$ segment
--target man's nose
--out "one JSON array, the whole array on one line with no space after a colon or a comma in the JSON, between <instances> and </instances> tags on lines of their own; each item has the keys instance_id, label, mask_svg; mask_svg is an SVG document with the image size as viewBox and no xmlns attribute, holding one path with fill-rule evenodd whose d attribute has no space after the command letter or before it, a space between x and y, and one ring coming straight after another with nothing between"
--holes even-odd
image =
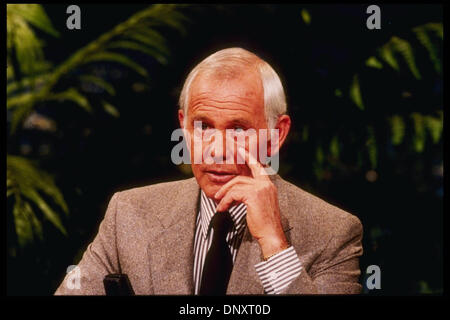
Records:
<instances>
[{"instance_id":1,"label":"man's nose","mask_svg":"<svg viewBox=\"0 0 450 320\"><path fill-rule=\"evenodd\" d=\"M225 163L229 157L233 157L233 147L234 149L233 141L229 141L226 136L225 131L221 131L217 130L215 134L212 142L210 146L211 148L211 156L215 163Z\"/></svg>"}]
</instances>

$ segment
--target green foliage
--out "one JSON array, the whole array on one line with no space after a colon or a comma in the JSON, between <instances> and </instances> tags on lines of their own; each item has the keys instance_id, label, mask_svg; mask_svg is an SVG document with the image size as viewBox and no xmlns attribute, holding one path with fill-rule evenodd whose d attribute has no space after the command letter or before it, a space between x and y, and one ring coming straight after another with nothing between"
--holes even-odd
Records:
<instances>
[{"instance_id":1,"label":"green foliage","mask_svg":"<svg viewBox=\"0 0 450 320\"><path fill-rule=\"evenodd\" d=\"M313 165L314 174L319 181L323 179L324 171L324 165L325 155L322 147L319 143L316 148L315 161Z\"/></svg>"},{"instance_id":2,"label":"green foliage","mask_svg":"<svg viewBox=\"0 0 450 320\"><path fill-rule=\"evenodd\" d=\"M391 141L393 145L397 145L401 144L404 138L405 134L405 123L403 118L399 115L394 115L388 119L391 125L391 131L392 137Z\"/></svg>"},{"instance_id":3,"label":"green foliage","mask_svg":"<svg viewBox=\"0 0 450 320\"><path fill-rule=\"evenodd\" d=\"M7 96L13 98L17 93L18 95L20 91L27 90L35 86L40 86L44 84L48 79L49 75L50 74L44 74L46 73L36 76L25 77L23 78L19 81L12 81L8 83L7 84ZM8 68L8 70L12 70L12 68Z\"/></svg>"},{"instance_id":4,"label":"green foliage","mask_svg":"<svg viewBox=\"0 0 450 320\"><path fill-rule=\"evenodd\" d=\"M424 117L420 114L416 112L415 112L411 114L414 124L415 134L413 138L413 142L414 150L419 153L423 151L425 146L425 137L426 139L425 132L425 126Z\"/></svg>"},{"instance_id":5,"label":"green foliage","mask_svg":"<svg viewBox=\"0 0 450 320\"><path fill-rule=\"evenodd\" d=\"M314 128L303 127L301 134L301 142L312 144L315 151L313 167L316 178L320 181L326 177L326 172L344 166L348 169L359 169L366 166L366 162L372 170L378 168L382 150L380 143L384 142L376 137L388 136L393 146L399 146L407 143L413 152L420 153L424 151L428 140L435 144L442 142L443 120L443 114L440 106L430 108L428 112L421 113L410 110L398 111L394 114L382 115L388 126L378 125L370 120L378 110L371 108L369 117L364 115L368 112L360 82L365 76L367 68L378 70L370 72L384 73L390 69L405 76L412 76L415 81L428 81L423 79L418 67L423 65L423 60L417 61L415 53L421 46L425 48L437 74L442 76L442 58L438 49L442 44L443 36L442 23L429 23L413 28L411 34L418 41L408 41L394 35L390 37L389 41L382 45L374 51L375 54L365 59L364 68L353 74L348 90L348 100L362 112L360 122L346 135L340 135L337 130L330 132L327 137L321 136L320 140L314 141L308 131L313 132ZM345 155L348 160L349 156L340 149L349 144L353 144L352 149L356 150L354 156L350 156L354 163L343 163L339 156ZM344 98L340 88L336 88L334 93L337 98ZM329 140L329 147L325 150L322 145L325 138ZM407 65L407 69L401 67ZM387 105L391 101L386 101Z\"/></svg>"},{"instance_id":6,"label":"green foliage","mask_svg":"<svg viewBox=\"0 0 450 320\"><path fill-rule=\"evenodd\" d=\"M434 117L430 115L423 115L419 113L415 112L411 114L414 125L415 133L413 139L414 150L419 153L423 151L425 147L426 137L426 133L429 133L434 144L438 143L441 139L443 128L443 123L442 112L440 118Z\"/></svg>"},{"instance_id":7,"label":"green foliage","mask_svg":"<svg viewBox=\"0 0 450 320\"><path fill-rule=\"evenodd\" d=\"M41 40L37 38L32 26L51 35L55 36L59 35L52 25L42 6L38 4L7 4L7 44L8 68L10 72L8 79L16 73L11 62L15 58L20 66L20 72L27 75L48 70L50 64L45 61L42 47L43 45Z\"/></svg>"},{"instance_id":8,"label":"green foliage","mask_svg":"<svg viewBox=\"0 0 450 320\"><path fill-rule=\"evenodd\" d=\"M365 67L377 69L381 72L386 69L385 65L400 73L405 72L400 68L402 60L415 80L421 80L422 76L416 61L414 45L417 47L423 46L428 52L428 57L433 64L435 70L438 75L442 75L442 58L438 49L442 45L443 35L443 24L434 22L414 27L411 33L416 36L417 42L408 41L397 36L392 36L389 41L378 48L375 55L368 57L365 61ZM413 150L418 153L422 152L425 148L427 140L427 131L429 133L432 141L435 145L442 139L443 121L442 111L438 110L439 116L432 115L437 109L430 109L429 114L423 114L405 110L406 114L397 114L386 117L390 128L390 136L392 144L396 147L404 142L408 126L412 125L413 129L412 146ZM353 104L357 106L360 110L365 111L365 106L363 102L363 93L361 92L360 79L363 76L362 71L358 74L354 74L349 87L349 97ZM372 126L367 127L368 137L366 144L370 165L373 169L377 166L378 152L375 136L376 131L382 129ZM358 168L362 163L362 157L358 154ZM335 95L339 97L340 89L335 89ZM334 142L335 146L340 144Z\"/></svg>"},{"instance_id":9,"label":"green foliage","mask_svg":"<svg viewBox=\"0 0 450 320\"><path fill-rule=\"evenodd\" d=\"M414 129L414 133L412 141L415 152L422 152L425 148L427 132L428 132L433 143L436 144L441 140L443 129L443 112L438 112L439 116L426 115L416 112L414 112L409 115ZM405 119L400 115L393 115L388 120L391 127L391 141L394 146L400 145L404 141L407 119Z\"/></svg>"},{"instance_id":10,"label":"green foliage","mask_svg":"<svg viewBox=\"0 0 450 320\"><path fill-rule=\"evenodd\" d=\"M416 79L421 79L421 76L419 71L416 65L413 50L409 42L405 40L398 38L400 37L393 36L386 46L390 46L390 50L392 50L401 54L406 62L410 70Z\"/></svg>"},{"instance_id":11,"label":"green foliage","mask_svg":"<svg viewBox=\"0 0 450 320\"><path fill-rule=\"evenodd\" d=\"M434 117L430 115L425 116L425 122L427 129L428 129L432 139L433 143L436 144L439 142L443 131L443 114L444 113L440 112L440 117L438 118Z\"/></svg>"},{"instance_id":12,"label":"green foliage","mask_svg":"<svg viewBox=\"0 0 450 320\"><path fill-rule=\"evenodd\" d=\"M350 97L353 102L357 105L359 109L364 110L364 105L362 99L358 76L356 73L353 78L352 85L351 83L350 90Z\"/></svg>"},{"instance_id":13,"label":"green foliage","mask_svg":"<svg viewBox=\"0 0 450 320\"><path fill-rule=\"evenodd\" d=\"M393 35L388 42L381 47L378 51L379 56L390 66L397 71L400 71L398 59L396 55L401 54L409 69L416 79L421 79L420 73L415 61L414 51L410 42ZM437 47L437 45L442 44L443 36L443 27L442 23L429 23L415 27L412 29L418 41L427 51L437 73L440 74L442 69L442 64ZM380 68L382 67L379 62L375 62L376 57L371 57L366 63L367 65Z\"/></svg>"},{"instance_id":14,"label":"green foliage","mask_svg":"<svg viewBox=\"0 0 450 320\"><path fill-rule=\"evenodd\" d=\"M365 63L366 65L366 66L378 69L382 69L383 65L382 64L376 57L372 56L368 58Z\"/></svg>"},{"instance_id":15,"label":"green foliage","mask_svg":"<svg viewBox=\"0 0 450 320\"><path fill-rule=\"evenodd\" d=\"M321 145L319 145L316 150L316 159L318 164L321 165L323 164L325 158L323 149Z\"/></svg>"},{"instance_id":16,"label":"green foliage","mask_svg":"<svg viewBox=\"0 0 450 320\"><path fill-rule=\"evenodd\" d=\"M382 59L394 69L399 72L400 70L399 64L396 55L399 54L403 57L410 70L416 79L421 79L421 76L416 64L413 50L409 42L394 35L388 42L379 49L379 54Z\"/></svg>"},{"instance_id":17,"label":"green foliage","mask_svg":"<svg viewBox=\"0 0 450 320\"><path fill-rule=\"evenodd\" d=\"M111 95L113 96L117 93L116 92L114 88L111 84L99 77L92 75L83 75L79 77L81 82L86 83L90 83L102 88L103 89Z\"/></svg>"},{"instance_id":18,"label":"green foliage","mask_svg":"<svg viewBox=\"0 0 450 320\"><path fill-rule=\"evenodd\" d=\"M114 117L118 118L120 115L120 114L116 107L115 107L111 104L110 103L103 100L102 99L102 104L105 111Z\"/></svg>"},{"instance_id":19,"label":"green foliage","mask_svg":"<svg viewBox=\"0 0 450 320\"><path fill-rule=\"evenodd\" d=\"M380 160L384 154L385 137L390 140L394 147L405 145L415 153L423 152L429 140L435 145L442 141L443 121L442 105L434 106L421 113L409 109L386 111L383 105L378 108L386 113L381 115L376 106L369 105L365 100L363 83L367 76L380 75L391 76L393 71L403 77L412 77L411 81L431 81L418 69L426 67L421 55L416 55L419 50L425 48L429 56L423 56L431 61L438 76L442 76L442 57L441 52L443 36L443 24L433 22L417 26L411 29L410 33L403 36L392 35L387 42L375 49L372 54L364 60L364 64L351 76L347 90L335 87L334 92L335 97L343 102L347 99L350 104L358 108L360 117L350 126L345 128L346 134L338 134L343 129L338 127L334 130L327 132L327 136L323 136L320 130L320 139L314 140L316 128L304 125L299 133L298 142L312 147L314 151L314 157L312 167L317 180L321 181L334 170L343 168L347 171L369 167L373 170L380 166ZM415 96L415 92L410 92L412 88L408 88L408 96L403 95L404 99ZM392 100L381 102L388 106L393 104ZM329 142L328 148L324 148L324 140ZM353 150L355 154L348 154Z\"/></svg>"},{"instance_id":20,"label":"green foliage","mask_svg":"<svg viewBox=\"0 0 450 320\"><path fill-rule=\"evenodd\" d=\"M339 158L339 141L338 136L333 136L330 143L330 153L334 160Z\"/></svg>"},{"instance_id":21,"label":"green foliage","mask_svg":"<svg viewBox=\"0 0 450 320\"><path fill-rule=\"evenodd\" d=\"M159 28L164 27L185 33L185 23L189 20L179 10L186 5L159 4L150 6L138 12L74 53L54 69L45 59L43 51L43 42L36 36L33 27L53 36L60 36L53 27L42 6L38 4L7 4L7 109L12 113L10 134L14 135L17 129L34 109L37 103L50 102L57 104L68 100L90 113L94 111L94 103L90 102L90 97L82 93L82 84L92 84L103 89L112 96L116 94L114 86L105 79L86 72L87 68L80 68L88 64L103 63L113 63L130 68L143 77L148 77L148 71L129 56L129 52L137 52L153 58L162 64L166 64L170 57L170 50ZM49 174L39 169L37 165L22 157L7 155L7 197L15 197L12 211L18 243L22 246L32 243L36 237L42 238L42 224L37 214L37 210L64 234L67 234L59 215L43 197L42 194L48 195L63 212L68 213L68 209L62 195ZM120 117L118 109L110 103L101 99L101 109L114 117ZM72 74L78 74L76 83L65 89L60 80L70 78ZM57 84L60 89L54 90ZM13 66L19 66L16 71Z\"/></svg>"},{"instance_id":22,"label":"green foliage","mask_svg":"<svg viewBox=\"0 0 450 320\"><path fill-rule=\"evenodd\" d=\"M399 56L403 58L410 71L417 80L421 80L421 74L416 63L413 47L409 41L402 39L397 36L392 36L389 41L376 50L379 58L396 71L400 73ZM429 57L433 64L436 71L440 74L442 69L442 64L437 45L442 44L443 36L443 27L442 23L428 23L416 27L412 29L419 43L428 51ZM362 98L360 92L358 78L356 74L350 87L350 99L362 110ZM375 56L371 56L365 61L365 65L372 68L380 69L384 68L382 62Z\"/></svg>"},{"instance_id":23,"label":"green foliage","mask_svg":"<svg viewBox=\"0 0 450 320\"><path fill-rule=\"evenodd\" d=\"M64 200L63 196L55 184L53 178L47 173L41 170L31 161L25 158L18 156L7 155L7 198L13 195L14 199L13 214L18 242L22 247L33 241L36 236L42 239L42 226L40 221L37 217L33 208L38 208L49 221L64 234L67 234L59 216L43 198L42 194L46 195L67 214L68 210L67 205Z\"/></svg>"},{"instance_id":24,"label":"green foliage","mask_svg":"<svg viewBox=\"0 0 450 320\"><path fill-rule=\"evenodd\" d=\"M429 57L432 62L436 72L440 75L442 70L441 61L438 57L438 52L436 46L433 42L432 38L429 34L430 31L434 31L441 40L443 40L443 28L442 24L431 23L416 27L412 30L415 32L417 38L420 42L426 49L428 51Z\"/></svg>"},{"instance_id":25,"label":"green foliage","mask_svg":"<svg viewBox=\"0 0 450 320\"><path fill-rule=\"evenodd\" d=\"M73 102L77 105L84 109L88 112L92 112L92 108L90 104L88 99L84 96L75 88L72 87L62 92L55 93L51 93L41 99L44 101L50 101L55 100L60 102L68 100Z\"/></svg>"},{"instance_id":26,"label":"green foliage","mask_svg":"<svg viewBox=\"0 0 450 320\"><path fill-rule=\"evenodd\" d=\"M105 61L114 62L127 66L146 78L148 74L144 67L143 67L126 56L122 54L112 52L104 51L102 52L97 53L91 55L84 60L85 63L96 61Z\"/></svg>"},{"instance_id":27,"label":"green foliage","mask_svg":"<svg viewBox=\"0 0 450 320\"><path fill-rule=\"evenodd\" d=\"M116 41L107 46L109 47L107 48L117 48L128 49L138 51L153 57L157 59L161 64L167 64L168 60L167 60L166 56L159 51L153 48L144 46L144 45L137 43L129 41Z\"/></svg>"},{"instance_id":28,"label":"green foliage","mask_svg":"<svg viewBox=\"0 0 450 320\"><path fill-rule=\"evenodd\" d=\"M140 52L154 58L161 63L167 63L169 56L169 50L163 35L155 28L164 26L173 28L183 33L185 32L184 24L188 19L178 10L183 5L167 5L157 4L138 12L124 22L119 24L110 31L103 34L95 40L77 51L70 57L49 73L47 77L41 78L41 82L38 87L32 81L28 81L27 96L15 98L11 89L7 98L7 107L16 109L10 129L14 132L19 125L32 110L36 102L54 100L55 94L61 101L70 99L86 110L91 110L90 105L76 88L71 88L59 93L52 93L53 89L62 77L68 75L71 71L89 63L106 62L113 62L130 68L145 78L148 74L147 70L128 56L127 53L131 50ZM94 82L112 93L112 84L103 79L95 81L92 74L84 74L84 80ZM38 48L42 53L42 45L30 36L26 38L24 42L31 41L35 44L33 48ZM37 63L37 57L34 55L29 57L29 61ZM13 42L10 48L17 50L17 45ZM20 14L13 10L13 17ZM18 87L16 82L8 85ZM14 30L11 23L9 29ZM23 58L18 62L21 66Z\"/></svg>"},{"instance_id":29,"label":"green foliage","mask_svg":"<svg viewBox=\"0 0 450 320\"><path fill-rule=\"evenodd\" d=\"M305 23L305 24L309 25L311 22L311 15L310 15L308 10L304 9L301 10L301 15L303 20Z\"/></svg>"}]
</instances>

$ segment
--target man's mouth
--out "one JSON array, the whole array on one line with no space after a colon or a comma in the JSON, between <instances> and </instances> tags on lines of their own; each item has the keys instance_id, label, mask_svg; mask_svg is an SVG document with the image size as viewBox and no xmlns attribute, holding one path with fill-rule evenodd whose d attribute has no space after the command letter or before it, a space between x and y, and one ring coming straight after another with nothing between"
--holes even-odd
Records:
<instances>
[{"instance_id":1,"label":"man's mouth","mask_svg":"<svg viewBox=\"0 0 450 320\"><path fill-rule=\"evenodd\" d=\"M235 173L223 171L209 170L205 172L211 182L220 183L225 183L229 181L234 178L237 174Z\"/></svg>"}]
</instances>

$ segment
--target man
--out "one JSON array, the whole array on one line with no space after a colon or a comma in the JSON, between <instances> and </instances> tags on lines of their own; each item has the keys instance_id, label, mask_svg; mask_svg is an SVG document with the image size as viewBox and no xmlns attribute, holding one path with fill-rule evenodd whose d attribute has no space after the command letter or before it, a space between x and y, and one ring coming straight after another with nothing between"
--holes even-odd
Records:
<instances>
[{"instance_id":1,"label":"man","mask_svg":"<svg viewBox=\"0 0 450 320\"><path fill-rule=\"evenodd\" d=\"M362 226L358 218L333 206L274 175L265 174L267 165L248 151L256 141L270 146L267 156L275 156L283 144L290 129L291 121L286 112L286 100L281 82L275 71L259 57L241 48L229 48L215 53L204 60L192 70L185 82L180 98L179 121L187 139L194 178L148 186L119 192L113 195L96 237L87 249L78 265L78 286L73 286L73 274L68 274L55 294L105 294L103 279L109 273L126 273L136 294L342 294L360 294L359 274L359 258L362 254ZM264 134L240 144L233 140L227 140L217 148L220 139L206 139L212 132L225 134L230 131L237 134L251 130L275 129L279 139L270 139ZM196 135L201 137L202 161L195 161ZM240 156L245 161L228 161L230 153L235 160ZM205 151L214 161L204 161Z\"/></svg>"}]
</instances>

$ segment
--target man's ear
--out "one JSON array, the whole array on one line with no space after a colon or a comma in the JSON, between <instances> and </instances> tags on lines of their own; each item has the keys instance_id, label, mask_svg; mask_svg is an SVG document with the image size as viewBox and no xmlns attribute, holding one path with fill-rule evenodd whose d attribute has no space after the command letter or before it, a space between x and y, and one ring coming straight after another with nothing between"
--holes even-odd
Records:
<instances>
[{"instance_id":1,"label":"man's ear","mask_svg":"<svg viewBox=\"0 0 450 320\"><path fill-rule=\"evenodd\" d=\"M184 116L185 118L184 111L181 109L179 109L178 112L178 116L180 127L180 128L184 129Z\"/></svg>"},{"instance_id":2,"label":"man's ear","mask_svg":"<svg viewBox=\"0 0 450 320\"><path fill-rule=\"evenodd\" d=\"M181 109L179 109L178 112L178 118L180 127L183 131L184 137L186 140L186 145L190 154L191 150L191 145L190 147L191 141L190 136L188 131L185 127L184 129L184 122L185 118L184 111Z\"/></svg>"},{"instance_id":3,"label":"man's ear","mask_svg":"<svg viewBox=\"0 0 450 320\"><path fill-rule=\"evenodd\" d=\"M278 129L278 135L279 133L278 141L278 145L275 145L274 148L273 153L276 154L280 150L286 139L291 126L291 120L289 116L287 115L282 115L280 116L279 116L276 124L274 129ZM272 145L273 141L270 141L268 145L267 151L268 157L272 156ZM270 129L268 134L270 135Z\"/></svg>"}]
</instances>

